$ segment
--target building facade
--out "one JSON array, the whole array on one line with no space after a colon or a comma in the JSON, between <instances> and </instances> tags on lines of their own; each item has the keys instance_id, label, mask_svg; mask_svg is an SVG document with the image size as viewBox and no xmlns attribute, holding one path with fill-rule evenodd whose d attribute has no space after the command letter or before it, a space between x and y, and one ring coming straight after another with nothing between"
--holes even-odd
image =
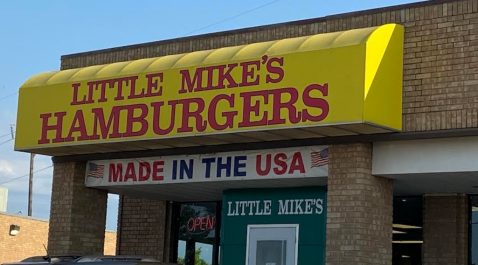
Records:
<instances>
[{"instance_id":1,"label":"building facade","mask_svg":"<svg viewBox=\"0 0 478 265\"><path fill-rule=\"evenodd\" d=\"M116 254L137 254L154 256L163 261L190 265L200 262L225 265L294 264L453 264L462 265L478 263L475 220L478 163L474 155L478 149L478 0L436 0L305 20L195 36L62 56L61 71L42 74L31 78L20 89L16 150L51 155L54 162L52 203L48 246L52 254L83 253L103 253L107 193L120 194Z\"/></svg>"},{"instance_id":2,"label":"building facade","mask_svg":"<svg viewBox=\"0 0 478 265\"><path fill-rule=\"evenodd\" d=\"M45 220L36 219L28 216L14 215L0 212L0 222L1 226L0 239L0 263L9 263L18 262L27 258L35 256L46 256L47 254L49 222ZM106 231L105 236L104 255L114 255L116 251L116 233L111 231Z\"/></svg>"}]
</instances>

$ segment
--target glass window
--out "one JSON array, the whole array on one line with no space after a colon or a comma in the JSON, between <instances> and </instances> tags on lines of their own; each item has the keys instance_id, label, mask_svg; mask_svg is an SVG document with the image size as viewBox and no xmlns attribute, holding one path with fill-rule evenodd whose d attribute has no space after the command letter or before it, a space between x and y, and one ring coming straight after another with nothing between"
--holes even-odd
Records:
<instances>
[{"instance_id":1,"label":"glass window","mask_svg":"<svg viewBox=\"0 0 478 265\"><path fill-rule=\"evenodd\" d=\"M217 217L218 209L218 203L186 203L182 204L179 204L179 226L178 228L177 263L185 265L217 265L218 239L218 226L219 218Z\"/></svg>"},{"instance_id":2,"label":"glass window","mask_svg":"<svg viewBox=\"0 0 478 265\"><path fill-rule=\"evenodd\" d=\"M473 265L477 265L478 263L478 196L475 195L470 197L471 210L470 223L470 230L471 228L470 234L471 238L470 239L470 245L471 249L470 253L471 263Z\"/></svg>"},{"instance_id":3,"label":"glass window","mask_svg":"<svg viewBox=\"0 0 478 265\"><path fill-rule=\"evenodd\" d=\"M395 197L393 206L394 210L393 217L393 265L421 265L421 250L423 242L423 237L422 233L423 229L423 212L422 197Z\"/></svg>"},{"instance_id":4,"label":"glass window","mask_svg":"<svg viewBox=\"0 0 478 265\"><path fill-rule=\"evenodd\" d=\"M287 250L286 252L287 240L262 240L263 241L257 241L256 264L267 264L286 265L286 258Z\"/></svg>"},{"instance_id":5,"label":"glass window","mask_svg":"<svg viewBox=\"0 0 478 265\"><path fill-rule=\"evenodd\" d=\"M299 225L287 224L282 225L248 225L248 249L246 265L291 265L296 264L297 250L297 238Z\"/></svg>"}]
</instances>

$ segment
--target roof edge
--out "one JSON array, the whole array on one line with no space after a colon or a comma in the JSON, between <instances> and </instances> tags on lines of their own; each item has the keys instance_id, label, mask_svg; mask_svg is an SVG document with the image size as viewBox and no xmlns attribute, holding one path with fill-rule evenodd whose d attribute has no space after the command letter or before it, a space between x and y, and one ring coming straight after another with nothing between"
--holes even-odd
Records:
<instances>
[{"instance_id":1,"label":"roof edge","mask_svg":"<svg viewBox=\"0 0 478 265\"><path fill-rule=\"evenodd\" d=\"M53 85L96 79L102 79L144 73L203 66L234 61L241 61L256 58L260 58L264 55L275 56L295 53L315 51L327 49L333 49L364 44L373 33L381 28L386 28L393 31L397 24L387 24L380 26L371 27L311 35L242 45L170 55L105 64L56 71L44 72L31 77L21 85L20 89Z\"/></svg>"},{"instance_id":2,"label":"roof edge","mask_svg":"<svg viewBox=\"0 0 478 265\"><path fill-rule=\"evenodd\" d=\"M0 215L11 217L23 219L38 221L43 222L49 222L49 220L47 219L38 218L29 216L22 215L16 214L11 213L7 212L0 211Z\"/></svg>"},{"instance_id":3,"label":"roof edge","mask_svg":"<svg viewBox=\"0 0 478 265\"><path fill-rule=\"evenodd\" d=\"M102 49L90 51L62 55L60 60L77 57L118 51L126 49L130 49L150 46L153 45L188 41L213 37L220 36L224 36L242 33L254 32L256 31L275 28L292 25L300 25L312 23L322 22L344 18L347 18L362 15L366 15L390 11L395 11L404 9L422 7L452 2L459 2L465 0L428 0L419 2L369 9L338 14L321 17L299 20L265 25L229 30L189 36L142 43Z\"/></svg>"}]
</instances>

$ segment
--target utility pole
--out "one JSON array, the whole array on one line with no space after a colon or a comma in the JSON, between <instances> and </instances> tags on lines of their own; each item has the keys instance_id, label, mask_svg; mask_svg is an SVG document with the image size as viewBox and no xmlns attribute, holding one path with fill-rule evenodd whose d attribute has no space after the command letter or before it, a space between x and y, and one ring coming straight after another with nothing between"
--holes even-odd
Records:
<instances>
[{"instance_id":1,"label":"utility pole","mask_svg":"<svg viewBox=\"0 0 478 265\"><path fill-rule=\"evenodd\" d=\"M30 161L29 180L29 184L28 203L28 216L32 216L32 206L33 188L33 182L34 162L34 158L35 154L34 153L30 153ZM15 139L14 130L15 123L10 125L11 131L11 135L12 139Z\"/></svg>"},{"instance_id":2,"label":"utility pole","mask_svg":"<svg viewBox=\"0 0 478 265\"><path fill-rule=\"evenodd\" d=\"M10 124L11 132L11 138L14 139L15 139L14 131L13 126L14 128L15 124Z\"/></svg>"},{"instance_id":3,"label":"utility pole","mask_svg":"<svg viewBox=\"0 0 478 265\"><path fill-rule=\"evenodd\" d=\"M33 182L34 162L34 158L35 154L31 153L30 154L30 161L29 180L29 184L28 203L28 216L32 216L32 206L33 188ZM11 131L11 135L12 139L15 139L14 130L15 123L10 125Z\"/></svg>"},{"instance_id":4,"label":"utility pole","mask_svg":"<svg viewBox=\"0 0 478 265\"><path fill-rule=\"evenodd\" d=\"M33 181L34 163L34 158L35 154L31 153L30 156L30 162L29 181L29 187L28 206L28 216L32 216L32 205L33 187Z\"/></svg>"}]
</instances>

